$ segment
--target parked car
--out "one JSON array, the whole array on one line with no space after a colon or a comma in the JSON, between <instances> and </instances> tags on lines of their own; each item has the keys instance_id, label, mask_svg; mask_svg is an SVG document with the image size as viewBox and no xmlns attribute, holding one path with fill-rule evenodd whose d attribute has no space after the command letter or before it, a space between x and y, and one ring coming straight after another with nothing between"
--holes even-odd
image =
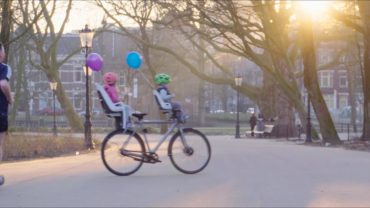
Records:
<instances>
[{"instance_id":1,"label":"parked car","mask_svg":"<svg viewBox=\"0 0 370 208\"><path fill-rule=\"evenodd\" d=\"M255 112L255 109L253 108L248 108L246 112L252 114L256 113Z\"/></svg>"},{"instance_id":2,"label":"parked car","mask_svg":"<svg viewBox=\"0 0 370 208\"><path fill-rule=\"evenodd\" d=\"M215 110L210 112L213 113L217 113L215 114L220 113L224 113L224 110L218 109L220 110Z\"/></svg>"}]
</instances>

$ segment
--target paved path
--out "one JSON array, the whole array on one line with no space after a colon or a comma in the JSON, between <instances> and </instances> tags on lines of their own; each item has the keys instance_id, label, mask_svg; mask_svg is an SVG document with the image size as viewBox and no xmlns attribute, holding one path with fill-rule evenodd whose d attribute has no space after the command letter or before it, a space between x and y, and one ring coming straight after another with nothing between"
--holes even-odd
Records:
<instances>
[{"instance_id":1,"label":"paved path","mask_svg":"<svg viewBox=\"0 0 370 208\"><path fill-rule=\"evenodd\" d=\"M236 140L229 136L210 136L213 152L210 164L203 172L195 175L185 175L174 169L166 156L162 156L163 163L152 165L146 164L134 175L126 177L119 177L111 174L103 166L98 152L83 155L12 163L5 163L0 166L0 172L6 176L6 184L0 188L0 207L7 207L16 206L49 207L55 206L62 207L74 206L95 207L111 207L115 206L136 207L177 207L244 207L248 206L257 207L314 207L321 206L325 207L340 206L351 207L370 206L370 153L346 150L339 148L314 147L299 145L292 142L257 139L244 139Z\"/></svg>"}]
</instances>

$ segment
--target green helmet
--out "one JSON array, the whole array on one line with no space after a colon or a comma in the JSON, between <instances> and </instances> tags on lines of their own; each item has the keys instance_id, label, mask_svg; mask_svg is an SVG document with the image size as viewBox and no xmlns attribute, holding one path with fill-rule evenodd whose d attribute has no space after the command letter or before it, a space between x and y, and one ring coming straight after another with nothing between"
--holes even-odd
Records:
<instances>
[{"instance_id":1,"label":"green helmet","mask_svg":"<svg viewBox=\"0 0 370 208\"><path fill-rule=\"evenodd\" d=\"M168 75L164 73L160 73L160 74L155 75L155 83L158 84L167 84L171 82L171 77Z\"/></svg>"}]
</instances>

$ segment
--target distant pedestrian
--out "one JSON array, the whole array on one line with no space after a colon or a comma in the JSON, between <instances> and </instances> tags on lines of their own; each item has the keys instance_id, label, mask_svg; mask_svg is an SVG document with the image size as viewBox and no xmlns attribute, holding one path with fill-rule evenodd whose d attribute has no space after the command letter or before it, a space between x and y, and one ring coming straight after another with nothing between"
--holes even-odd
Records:
<instances>
[{"instance_id":1,"label":"distant pedestrian","mask_svg":"<svg viewBox=\"0 0 370 208\"><path fill-rule=\"evenodd\" d=\"M258 115L257 124L257 131L262 132L263 132L265 127L264 124L264 118L262 114L260 114Z\"/></svg>"},{"instance_id":2,"label":"distant pedestrian","mask_svg":"<svg viewBox=\"0 0 370 208\"><path fill-rule=\"evenodd\" d=\"M251 136L254 136L254 129L257 123L257 119L254 113L253 113L249 121L251 130Z\"/></svg>"},{"instance_id":3,"label":"distant pedestrian","mask_svg":"<svg viewBox=\"0 0 370 208\"><path fill-rule=\"evenodd\" d=\"M3 63L5 59L6 54L2 43L0 43L0 162L2 161L3 157L3 149L5 137L5 133L7 132L8 128L8 107L12 102L11 92L9 82L11 74L11 67ZM4 184L5 179L1 174L0 177L0 185Z\"/></svg>"}]
</instances>

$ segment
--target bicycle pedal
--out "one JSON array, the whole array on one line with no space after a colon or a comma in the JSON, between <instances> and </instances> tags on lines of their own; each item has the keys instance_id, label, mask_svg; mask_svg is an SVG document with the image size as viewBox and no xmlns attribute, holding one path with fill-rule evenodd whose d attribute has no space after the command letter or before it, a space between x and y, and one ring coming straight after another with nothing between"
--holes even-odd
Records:
<instances>
[{"instance_id":1,"label":"bicycle pedal","mask_svg":"<svg viewBox=\"0 0 370 208\"><path fill-rule=\"evenodd\" d=\"M152 159L147 162L153 164L160 162L163 162L159 160L157 160Z\"/></svg>"},{"instance_id":2,"label":"bicycle pedal","mask_svg":"<svg viewBox=\"0 0 370 208\"><path fill-rule=\"evenodd\" d=\"M144 161L145 163L145 160L140 158L141 159L137 158L132 158L136 161Z\"/></svg>"},{"instance_id":3,"label":"bicycle pedal","mask_svg":"<svg viewBox=\"0 0 370 208\"><path fill-rule=\"evenodd\" d=\"M158 162L162 162L162 161L156 158L147 158L143 160L145 161L144 162L150 163L154 164Z\"/></svg>"},{"instance_id":4,"label":"bicycle pedal","mask_svg":"<svg viewBox=\"0 0 370 208\"><path fill-rule=\"evenodd\" d=\"M161 160L157 159L154 160L157 162L163 162Z\"/></svg>"}]
</instances>

